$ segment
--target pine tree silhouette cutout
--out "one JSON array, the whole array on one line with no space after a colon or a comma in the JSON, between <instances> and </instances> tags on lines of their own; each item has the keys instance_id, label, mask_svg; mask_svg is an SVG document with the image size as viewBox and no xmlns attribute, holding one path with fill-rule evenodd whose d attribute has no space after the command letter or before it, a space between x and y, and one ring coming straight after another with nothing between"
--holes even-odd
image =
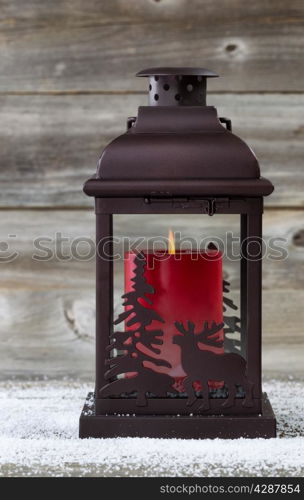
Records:
<instances>
[{"instance_id":1,"label":"pine tree silhouette cutout","mask_svg":"<svg viewBox=\"0 0 304 500\"><path fill-rule=\"evenodd\" d=\"M175 392L172 386L174 380L168 375L157 372L143 365L146 360L157 366L171 368L170 363L152 355L159 355L161 351L157 346L162 345L163 329L146 329L154 321L164 323L163 319L152 309L146 306L152 304L152 300L146 296L154 294L154 288L145 280L144 273L146 262L144 254L139 252L134 259L134 273L132 290L121 296L124 300L123 305L126 309L118 317L114 322L114 326L123 322L129 330L113 332L110 337L110 343L108 347L109 357L106 362L107 367L105 378L108 382L99 392L100 397L115 396L121 396L125 394L136 393L137 397L136 406L146 406L148 393L152 393L156 396L165 397L168 392ZM145 353L138 349L139 344L145 347Z\"/></svg>"},{"instance_id":2,"label":"pine tree silhouette cutout","mask_svg":"<svg viewBox=\"0 0 304 500\"><path fill-rule=\"evenodd\" d=\"M223 331L224 335L223 343L219 342L217 347L224 347L224 351L233 353L240 354L241 350L241 335L240 318L235 315L229 315L229 308L237 312L238 308L234 303L232 299L228 298L225 294L230 293L230 284L227 280L223 280L223 312L226 313L223 317L225 327ZM211 241L208 245L208 250L219 250L216 244ZM227 334L239 334L238 338L231 338L227 337Z\"/></svg>"},{"instance_id":3,"label":"pine tree silhouette cutout","mask_svg":"<svg viewBox=\"0 0 304 500\"><path fill-rule=\"evenodd\" d=\"M224 313L223 319L225 324L224 333L224 348L225 352L228 352L240 354L241 350L241 328L240 323L241 321L239 317L235 315L229 315L229 309L237 312L238 308L231 299L224 295L230 292L230 284L227 280L223 280L223 309ZM239 334L239 338L231 338L227 337L227 334L235 334L235 333Z\"/></svg>"}]
</instances>

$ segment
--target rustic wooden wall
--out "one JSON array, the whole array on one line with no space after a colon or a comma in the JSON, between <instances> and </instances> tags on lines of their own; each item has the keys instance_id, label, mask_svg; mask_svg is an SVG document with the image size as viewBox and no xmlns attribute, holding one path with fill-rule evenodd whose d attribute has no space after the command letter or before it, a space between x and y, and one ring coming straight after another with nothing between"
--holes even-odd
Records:
<instances>
[{"instance_id":1,"label":"rustic wooden wall","mask_svg":"<svg viewBox=\"0 0 304 500\"><path fill-rule=\"evenodd\" d=\"M94 171L99 151L113 138L125 130L125 117L136 114L137 106L146 102L146 81L134 78L134 72L145 67L161 65L202 65L218 72L223 78L210 81L208 103L217 106L221 115L232 118L234 128L253 148L259 157L264 174L274 181L276 192L266 201L265 232L267 238L278 235L288 240L289 259L283 262L264 262L264 332L265 346L264 367L269 373L294 371L297 375L302 372L304 275L303 117L304 45L303 17L304 5L302 0L256 0L252 3L236 0L30 0L25 3L20 0L0 0L0 165L1 187L0 197L1 219L0 265L1 273L0 318L1 337L0 362L3 376L91 376L93 364L94 282L93 261L77 261L67 250L64 261L54 259L44 262L32 260L32 239L42 234L52 239L57 230L70 238L94 235L94 219L91 200L83 195L81 188L84 180ZM13 249L20 253L12 263L4 262ZM121 232L128 222L122 219L118 227ZM216 230L221 235L225 228L219 226Z\"/></svg>"}]
</instances>

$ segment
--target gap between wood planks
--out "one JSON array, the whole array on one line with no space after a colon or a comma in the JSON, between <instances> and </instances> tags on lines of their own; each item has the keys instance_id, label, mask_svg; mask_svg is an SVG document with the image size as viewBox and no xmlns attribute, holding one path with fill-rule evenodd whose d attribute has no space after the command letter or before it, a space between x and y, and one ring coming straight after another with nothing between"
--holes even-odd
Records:
<instances>
[{"instance_id":1,"label":"gap between wood planks","mask_svg":"<svg viewBox=\"0 0 304 500\"><path fill-rule=\"evenodd\" d=\"M25 211L29 210L38 211L90 211L94 212L94 204L92 201L92 206L85 206L81 205L77 206L61 206L57 205L51 206L28 205L4 206L0 206L0 211ZM284 206L276 205L271 205L267 204L264 208L264 212L269 211L286 211L291 210L293 211L304 212L304 206L296 206L288 205Z\"/></svg>"},{"instance_id":2,"label":"gap between wood planks","mask_svg":"<svg viewBox=\"0 0 304 500\"><path fill-rule=\"evenodd\" d=\"M52 95L56 96L65 95L127 95L148 95L146 90L141 91L135 90L104 90L84 89L78 90L74 89L62 90L38 90L32 91L24 91L20 90L12 91L0 91L0 96L27 96ZM278 90L274 91L264 90L239 90L235 91L223 90L208 90L208 95L226 95L230 94L235 95L291 95L300 95L304 94L304 91L296 90L288 91L290 90Z\"/></svg>"}]
</instances>

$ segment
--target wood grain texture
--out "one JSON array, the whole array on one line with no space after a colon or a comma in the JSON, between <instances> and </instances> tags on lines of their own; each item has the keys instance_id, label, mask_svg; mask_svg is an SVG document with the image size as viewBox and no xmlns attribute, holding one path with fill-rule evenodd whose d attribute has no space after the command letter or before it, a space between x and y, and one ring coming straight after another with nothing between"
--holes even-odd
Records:
<instances>
[{"instance_id":1,"label":"wood grain texture","mask_svg":"<svg viewBox=\"0 0 304 500\"><path fill-rule=\"evenodd\" d=\"M82 193L83 182L95 172L97 159L101 151L113 138L124 132L126 117L136 115L138 106L146 104L146 96L134 95L121 96L89 95L65 96L53 95L37 95L33 96L0 96L0 179L2 186L0 197L0 207L8 207L44 206L49 207L92 207L92 201ZM263 175L270 178L275 183L275 193L265 201L270 206L304 206L303 188L304 184L303 155L303 146L304 124L302 111L304 103L304 95L225 95L216 94L209 96L208 103L217 107L219 116L229 116L232 120L234 132L242 137L255 151L259 159Z\"/></svg>"},{"instance_id":2,"label":"wood grain texture","mask_svg":"<svg viewBox=\"0 0 304 500\"><path fill-rule=\"evenodd\" d=\"M94 257L87 259L82 258L88 251L88 242L94 239L94 214L90 211L26 210L22 211L6 210L0 221L2 240L0 244L0 265L1 269L0 296L0 364L3 377L45 375L56 377L67 375L87 378L93 374L95 305L94 296ZM304 248L293 244L293 235L303 228L303 212L296 210L269 210L265 213L264 232L267 243L273 237L286 237L289 256L283 261L265 259L263 265L263 291L264 369L270 373L288 373L303 374L303 357L304 291ZM202 236L223 237L227 227L237 234L237 217L231 216L220 217L180 216L174 220L162 216L152 217L140 225L138 217L117 216L115 220L116 236L129 234L133 241L139 235L166 235L169 221L175 230L180 229L183 236L190 236L199 230ZM231 263L225 259L224 266L225 277L232 282L232 297L237 298L238 262ZM40 236L44 238L40 243L45 250L35 248L32 242ZM116 278L116 303L120 302L118 285L121 265ZM54 244L56 231L66 240L61 243ZM20 254L11 263L5 262L14 251ZM36 260L46 255L46 249L53 251L48 260ZM78 254L72 244L78 238L83 240L78 245ZM5 242L9 244L8 249L3 246Z\"/></svg>"},{"instance_id":3,"label":"wood grain texture","mask_svg":"<svg viewBox=\"0 0 304 500\"><path fill-rule=\"evenodd\" d=\"M304 46L303 21L304 6L302 0L257 0L253 2L244 2L240 0L149 0L56 0L50 1L31 0L25 3L20 0L1 0L0 5L1 36L0 41L0 91L16 91L84 89L99 90L138 90L146 88L145 81L133 78L134 73L145 67L162 66L207 66L226 77L210 84L213 90L245 91L301 91L304 72L302 57Z\"/></svg>"},{"instance_id":4,"label":"wood grain texture","mask_svg":"<svg viewBox=\"0 0 304 500\"><path fill-rule=\"evenodd\" d=\"M94 260L95 218L93 210L7 210L2 212L0 222L1 234L0 249L1 289L47 290L52 289L61 290L65 288L90 288L94 282ZM264 215L264 236L267 247L263 269L263 286L265 291L292 289L301 291L304 287L304 247L294 243L294 236L304 229L303 210L267 210ZM114 215L114 237L129 237L132 243L139 237L156 237L167 238L169 226L175 231L181 231L182 238L197 237L202 239L218 241L218 237L225 242L225 233L230 230L237 238L239 229L238 215L222 215L211 217L203 215L179 215L175 216L161 215L132 215ZM238 260L225 259L226 277L234 286L238 278ZM288 259L277 260L278 252L269 249L269 241L274 238L284 238L276 243L288 254ZM114 253L121 252L122 243L114 245ZM121 272L121 267L117 267L117 272Z\"/></svg>"},{"instance_id":5,"label":"wood grain texture","mask_svg":"<svg viewBox=\"0 0 304 500\"><path fill-rule=\"evenodd\" d=\"M94 202L82 193L82 183L94 172L99 153L113 138L124 132L126 117L136 115L138 106L147 104L147 80L133 77L138 70L151 66L206 66L223 76L209 82L208 104L218 106L219 115L232 118L234 132L242 137L254 150L259 158L263 174L275 183L275 192L266 202L264 229L267 242L274 237L286 238L289 257L283 261L265 259L263 267L263 287L264 369L269 373L303 375L304 274L303 217L304 198L303 141L303 94L304 4L302 0L258 0L249 3L238 0L66 0L42 1L0 0L0 207L1 211L0 264L0 377L67 376L93 379L94 366L94 257L83 258L83 253L92 252L95 228L94 210L77 210L92 207ZM203 234L222 238L227 227L237 232L237 218L179 217L171 226L190 237L198 226ZM145 224L139 219L121 216L114 219L117 235L129 234L133 241L138 235L167 234L168 217L153 217ZM232 295L237 300L238 264L224 260L225 277L231 281ZM122 266L118 265L115 277L115 302L119 303ZM33 241L42 236L39 252L33 246ZM41 258L33 260L33 252Z\"/></svg>"}]
</instances>

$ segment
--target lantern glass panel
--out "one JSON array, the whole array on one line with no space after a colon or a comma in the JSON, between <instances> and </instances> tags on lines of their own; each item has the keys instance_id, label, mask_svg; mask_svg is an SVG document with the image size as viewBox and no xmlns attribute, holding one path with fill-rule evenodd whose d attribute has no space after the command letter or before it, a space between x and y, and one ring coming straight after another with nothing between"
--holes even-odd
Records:
<instances>
[{"instance_id":1,"label":"lantern glass panel","mask_svg":"<svg viewBox=\"0 0 304 500\"><path fill-rule=\"evenodd\" d=\"M138 339L130 356L147 356L144 365L156 372L170 375L174 380L175 397L185 398L183 383L185 378L181 349L175 336L191 338L192 330L197 339L195 348L203 366L206 351L220 354L229 353L240 355L246 360L245 337L246 325L241 323L240 284L240 216L235 214L218 214L212 217L202 214L121 214L113 216L113 253L114 257L113 270L113 332L123 331ZM147 293L148 302L142 297L135 297L141 306L153 310L150 324L146 325L146 332L140 331L140 321L134 323L135 312L125 317L128 310L132 309L132 304L124 305L123 295L134 290L135 261L133 255L138 253L146 256L143 276L147 286L151 286L151 293ZM210 378L209 385L210 397L228 398L228 390L219 373L217 381ZM155 336L156 343L147 341L151 330L163 332L159 337ZM119 378L132 376L132 358L129 370L117 375ZM111 356L119 356L123 354L123 349L114 349ZM237 389L237 397L245 397L241 384ZM154 358L164 362L172 366L154 365ZM200 392L200 384L198 380L194 386L198 396ZM159 317L159 321L152 317L155 312ZM145 336L142 344L139 336ZM124 318L119 323L115 321L120 318ZM131 317L131 325L127 324ZM174 243L172 248L172 235Z\"/></svg>"}]
</instances>

